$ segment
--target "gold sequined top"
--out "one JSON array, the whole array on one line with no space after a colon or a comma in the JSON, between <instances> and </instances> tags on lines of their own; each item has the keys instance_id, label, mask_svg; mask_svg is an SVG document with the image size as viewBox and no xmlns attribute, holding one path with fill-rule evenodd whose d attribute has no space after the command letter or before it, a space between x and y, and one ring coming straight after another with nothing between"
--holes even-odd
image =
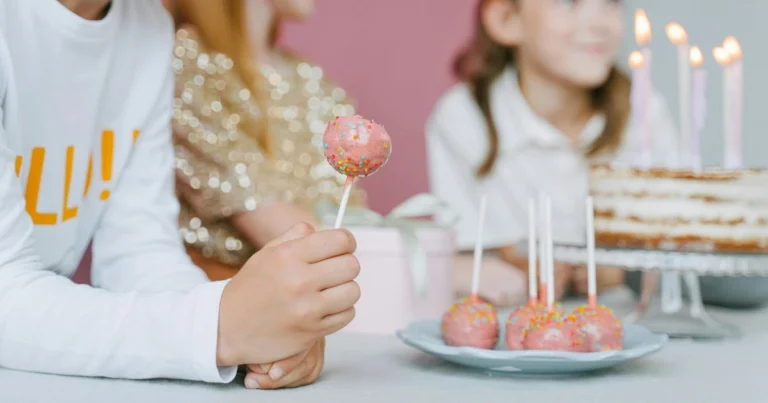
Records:
<instances>
[{"instance_id":1,"label":"gold sequined top","mask_svg":"<svg viewBox=\"0 0 768 403\"><path fill-rule=\"evenodd\" d=\"M177 190L181 202L180 231L186 243L199 249L203 256L214 258L222 263L239 266L255 252L255 248L236 230L229 219L232 215L254 210L266 202L292 202L312 212L319 200L328 199L339 202L345 178L332 169L322 154L322 135L328 121L336 116L353 115L355 110L343 90L324 79L322 69L283 52L275 57L274 67L263 66L260 70L263 86L268 91L266 116L232 68L234 63L226 55L207 51L192 29L184 28L177 31L173 65L176 81L176 94L172 121L176 154ZM253 122L267 118L267 129L273 146L270 155L266 154L258 141L242 130L243 122L249 119ZM365 195L355 189L349 203L361 204Z\"/></svg>"}]
</instances>

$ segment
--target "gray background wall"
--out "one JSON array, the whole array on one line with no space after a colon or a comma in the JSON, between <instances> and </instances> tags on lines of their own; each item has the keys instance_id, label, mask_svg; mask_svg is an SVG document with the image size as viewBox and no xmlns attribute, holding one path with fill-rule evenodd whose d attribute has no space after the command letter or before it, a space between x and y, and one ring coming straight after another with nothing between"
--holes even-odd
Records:
<instances>
[{"instance_id":1,"label":"gray background wall","mask_svg":"<svg viewBox=\"0 0 768 403\"><path fill-rule=\"evenodd\" d=\"M740 42L744 51L744 80L745 84L743 145L745 163L750 166L768 167L768 132L768 111L764 106L768 88L768 79L766 75L768 64L768 0L625 0L627 12L627 32L622 49L622 63L626 68L626 60L630 52L638 48L634 38L634 9L644 8L652 22L653 38L650 47L653 53L653 67L654 85L666 98L674 118L678 122L677 63L676 47L668 41L664 30L667 23L676 21L683 25L689 34L689 44L701 46L705 58L704 68L708 71L707 103L707 119L702 137L702 151L705 164L720 164L722 160L722 69L712 58L712 48L720 44L725 36L734 34Z\"/></svg>"}]
</instances>

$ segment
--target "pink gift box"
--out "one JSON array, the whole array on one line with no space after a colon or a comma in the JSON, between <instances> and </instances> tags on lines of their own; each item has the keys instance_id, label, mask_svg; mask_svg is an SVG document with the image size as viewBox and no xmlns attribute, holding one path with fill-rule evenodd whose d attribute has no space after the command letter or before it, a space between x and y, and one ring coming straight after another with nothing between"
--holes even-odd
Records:
<instances>
[{"instance_id":1,"label":"pink gift box","mask_svg":"<svg viewBox=\"0 0 768 403\"><path fill-rule=\"evenodd\" d=\"M362 292L360 300L356 305L356 316L352 323L346 327L344 331L383 334L393 334L396 330L405 328L409 322L427 318L438 318L450 307L454 300L453 273L455 250L455 235L452 230L430 225L415 229L420 245L426 255L424 293L420 293L417 282L412 271L414 263L400 230L390 227L348 227L357 239L358 248L356 254L360 262L362 270L357 280Z\"/></svg>"}]
</instances>

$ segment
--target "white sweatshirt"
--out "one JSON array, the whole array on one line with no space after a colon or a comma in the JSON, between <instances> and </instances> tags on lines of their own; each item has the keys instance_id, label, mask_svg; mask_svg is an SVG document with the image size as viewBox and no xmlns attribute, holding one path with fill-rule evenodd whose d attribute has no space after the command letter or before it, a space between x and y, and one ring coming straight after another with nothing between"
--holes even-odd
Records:
<instances>
[{"instance_id":1,"label":"white sweatshirt","mask_svg":"<svg viewBox=\"0 0 768 403\"><path fill-rule=\"evenodd\" d=\"M177 230L178 205L173 192L173 152L169 127L173 85L169 63L173 44L173 23L158 0L113 0L107 16L98 22L79 18L55 0L0 0L0 367L61 374L129 378L176 378L224 383L233 380L236 368L217 368L216 359L219 302L225 283L212 283L186 257ZM93 244L93 288L69 281L90 240Z\"/></svg>"},{"instance_id":2,"label":"white sweatshirt","mask_svg":"<svg viewBox=\"0 0 768 403\"><path fill-rule=\"evenodd\" d=\"M476 235L480 194L487 192L487 218L484 228L484 244L489 249L514 244L527 237L528 219L528 200L542 193L548 194L552 199L553 237L556 242L582 244L586 231L585 201L588 193L588 162L584 156L584 150L604 130L605 118L598 114L589 121L579 139L579 145L573 145L562 132L532 111L520 90L516 71L510 67L492 84L490 95L490 104L499 136L499 155L493 171L481 181L476 177L476 170L484 160L489 144L486 123L468 85L461 83L449 90L438 102L426 127L430 190L446 201L461 216L456 226L459 248L466 251L472 248ZM667 166L676 164L679 151L676 128L663 99L655 94L651 107L652 156L654 165ZM629 131L615 157L618 161L632 161L641 148L641 141L636 133ZM445 216L437 219L444 222L452 218Z\"/></svg>"}]
</instances>

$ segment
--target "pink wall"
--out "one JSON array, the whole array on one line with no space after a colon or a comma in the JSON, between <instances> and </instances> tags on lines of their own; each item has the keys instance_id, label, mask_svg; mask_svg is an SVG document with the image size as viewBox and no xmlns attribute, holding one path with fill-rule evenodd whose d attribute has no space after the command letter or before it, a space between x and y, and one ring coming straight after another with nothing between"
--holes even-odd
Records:
<instances>
[{"instance_id":1,"label":"pink wall","mask_svg":"<svg viewBox=\"0 0 768 403\"><path fill-rule=\"evenodd\" d=\"M376 175L361 182L368 191L371 207L384 213L413 193L427 190L427 180L423 128L434 102L453 81L450 71L452 58L470 34L476 0L318 0L316 15L308 21L287 26L283 33L283 42L306 57L324 67L328 77L345 88L358 103L359 113L384 124L393 138L393 155L388 165Z\"/></svg>"}]
</instances>

